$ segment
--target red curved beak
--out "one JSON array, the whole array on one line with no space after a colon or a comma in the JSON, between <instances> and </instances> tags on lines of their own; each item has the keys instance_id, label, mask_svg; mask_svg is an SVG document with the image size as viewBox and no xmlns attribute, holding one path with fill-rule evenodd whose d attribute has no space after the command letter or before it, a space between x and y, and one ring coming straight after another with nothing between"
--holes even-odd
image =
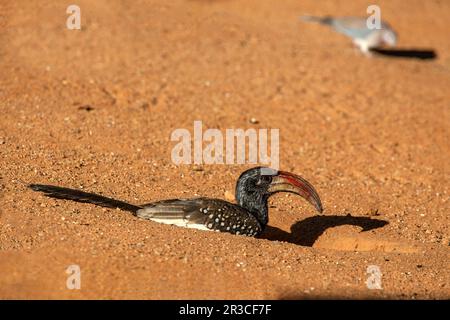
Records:
<instances>
[{"instance_id":1,"label":"red curved beak","mask_svg":"<svg viewBox=\"0 0 450 320\"><path fill-rule=\"evenodd\" d=\"M294 193L299 195L305 199L309 202L316 208L318 212L322 213L323 209L321 201L319 196L317 192L311 184L306 180L300 176L287 172L282 171L278 171L278 174L274 175L268 189L269 193L285 192L289 192Z\"/></svg>"}]
</instances>

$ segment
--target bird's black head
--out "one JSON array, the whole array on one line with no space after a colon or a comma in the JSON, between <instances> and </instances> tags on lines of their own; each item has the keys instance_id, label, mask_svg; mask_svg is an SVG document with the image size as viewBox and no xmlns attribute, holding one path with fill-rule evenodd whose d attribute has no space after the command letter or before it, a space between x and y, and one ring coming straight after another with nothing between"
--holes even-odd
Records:
<instances>
[{"instance_id":1,"label":"bird's black head","mask_svg":"<svg viewBox=\"0 0 450 320\"><path fill-rule=\"evenodd\" d=\"M280 171L264 167L257 167L244 171L240 176L236 185L236 200L239 205L245 208L255 215L263 226L267 224L268 220L268 213L267 200L273 194L279 192L288 192L300 195L313 205L319 212L323 211L321 201L316 191L312 185L302 177L288 172Z\"/></svg>"}]
</instances>

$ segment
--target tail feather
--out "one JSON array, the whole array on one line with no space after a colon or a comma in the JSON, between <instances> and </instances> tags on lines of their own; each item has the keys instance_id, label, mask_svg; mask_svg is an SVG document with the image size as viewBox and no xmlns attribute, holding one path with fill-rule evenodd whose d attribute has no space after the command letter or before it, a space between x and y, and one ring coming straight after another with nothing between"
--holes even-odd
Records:
<instances>
[{"instance_id":1,"label":"tail feather","mask_svg":"<svg viewBox=\"0 0 450 320\"><path fill-rule=\"evenodd\" d=\"M55 186L49 185L34 184L30 184L28 187L34 191L43 192L46 196L59 199L65 199L85 203L91 203L100 206L110 208L118 208L122 210L128 211L136 214L137 210L142 208L125 202L102 196L97 194L89 193L78 190Z\"/></svg>"}]
</instances>

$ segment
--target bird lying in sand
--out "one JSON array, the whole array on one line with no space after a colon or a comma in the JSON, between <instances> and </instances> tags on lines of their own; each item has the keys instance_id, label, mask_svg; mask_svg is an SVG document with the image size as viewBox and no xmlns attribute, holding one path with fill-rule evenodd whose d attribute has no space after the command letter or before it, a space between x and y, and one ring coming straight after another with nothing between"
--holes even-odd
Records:
<instances>
[{"instance_id":1,"label":"bird lying in sand","mask_svg":"<svg viewBox=\"0 0 450 320\"><path fill-rule=\"evenodd\" d=\"M370 49L378 48L385 45L390 46L395 46L397 41L397 33L392 29L388 23L381 21L379 29L375 28L369 28L367 24L367 18L359 17L332 17L328 16L324 17L302 16L301 20L308 22L314 22L329 26L334 29L334 30L351 38L356 46L365 54L369 54Z\"/></svg>"},{"instance_id":2,"label":"bird lying in sand","mask_svg":"<svg viewBox=\"0 0 450 320\"><path fill-rule=\"evenodd\" d=\"M164 200L142 205L134 205L95 194L57 186L34 184L28 185L32 190L42 192L47 196L55 198L95 204L103 207L116 208L131 212L137 217L161 223L170 224L188 228L231 233L236 235L257 236L263 231L268 222L268 198L272 195L279 192L288 192L298 194L312 204L320 212L324 211L318 194L312 185L302 177L294 174L262 167L256 167L243 172L236 183L236 204L219 199L207 198L178 199Z\"/></svg>"}]
</instances>

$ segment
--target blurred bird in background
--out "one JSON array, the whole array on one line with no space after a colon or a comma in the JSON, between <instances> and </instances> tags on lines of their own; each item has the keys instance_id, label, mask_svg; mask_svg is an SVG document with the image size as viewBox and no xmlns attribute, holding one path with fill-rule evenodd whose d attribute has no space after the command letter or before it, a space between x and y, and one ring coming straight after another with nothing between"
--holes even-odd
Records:
<instances>
[{"instance_id":1,"label":"blurred bird in background","mask_svg":"<svg viewBox=\"0 0 450 320\"><path fill-rule=\"evenodd\" d=\"M361 17L329 17L331 16L322 17L308 16L306 15L299 18L303 21L310 22L314 22L329 26L334 29L334 30L351 38L356 46L365 54L370 55L370 49L379 48L386 45L389 46L395 46L397 41L397 35L388 23L381 21L380 28L369 28L367 21L367 18Z\"/></svg>"}]
</instances>

